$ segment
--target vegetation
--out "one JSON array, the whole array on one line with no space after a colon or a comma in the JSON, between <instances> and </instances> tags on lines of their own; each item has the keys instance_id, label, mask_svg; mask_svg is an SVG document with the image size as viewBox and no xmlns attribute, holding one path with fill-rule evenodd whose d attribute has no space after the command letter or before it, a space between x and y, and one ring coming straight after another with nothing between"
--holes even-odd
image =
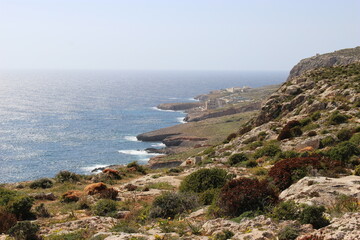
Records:
<instances>
[{"instance_id":1,"label":"vegetation","mask_svg":"<svg viewBox=\"0 0 360 240\"><path fill-rule=\"evenodd\" d=\"M60 171L55 177L56 182L62 183L69 182L76 182L80 181L80 176L76 174L69 171Z\"/></svg>"},{"instance_id":2,"label":"vegetation","mask_svg":"<svg viewBox=\"0 0 360 240\"><path fill-rule=\"evenodd\" d=\"M190 192L201 193L205 191L210 189L221 188L226 183L227 179L227 171L226 171L222 169L213 168L211 169L201 169L187 176L182 182L180 186L180 191L185 192Z\"/></svg>"},{"instance_id":3,"label":"vegetation","mask_svg":"<svg viewBox=\"0 0 360 240\"><path fill-rule=\"evenodd\" d=\"M102 216L109 216L114 215L117 209L117 205L116 201L109 199L100 199L95 205L93 210L95 215Z\"/></svg>"},{"instance_id":4,"label":"vegetation","mask_svg":"<svg viewBox=\"0 0 360 240\"><path fill-rule=\"evenodd\" d=\"M39 227L37 224L34 224L28 221L22 221L24 222L19 222L9 230L9 235L15 238L15 240L35 240L39 239L37 235L38 232L40 228Z\"/></svg>"},{"instance_id":5,"label":"vegetation","mask_svg":"<svg viewBox=\"0 0 360 240\"><path fill-rule=\"evenodd\" d=\"M152 205L150 212L150 217L155 218L174 218L177 214L181 214L198 206L198 201L196 195L189 193L177 193L167 192L155 198Z\"/></svg>"},{"instance_id":6,"label":"vegetation","mask_svg":"<svg viewBox=\"0 0 360 240\"><path fill-rule=\"evenodd\" d=\"M300 222L303 224L312 224L315 229L318 229L326 226L331 223L323 216L323 215L325 211L326 210L324 206L312 206L306 205L300 214L299 217Z\"/></svg>"},{"instance_id":7,"label":"vegetation","mask_svg":"<svg viewBox=\"0 0 360 240\"><path fill-rule=\"evenodd\" d=\"M248 159L248 157L243 153L238 153L231 155L229 158L228 163L232 166L233 166L241 162L247 161Z\"/></svg>"},{"instance_id":8,"label":"vegetation","mask_svg":"<svg viewBox=\"0 0 360 240\"><path fill-rule=\"evenodd\" d=\"M255 159L265 156L273 157L282 152L279 146L273 144L269 144L255 151L254 156Z\"/></svg>"},{"instance_id":9,"label":"vegetation","mask_svg":"<svg viewBox=\"0 0 360 240\"><path fill-rule=\"evenodd\" d=\"M283 228L283 230L282 228L278 234L278 239L281 240L295 240L299 235L300 231L299 227L291 225L288 225Z\"/></svg>"},{"instance_id":10,"label":"vegetation","mask_svg":"<svg viewBox=\"0 0 360 240\"><path fill-rule=\"evenodd\" d=\"M42 178L37 180L36 180L32 182L29 186L29 187L33 189L40 188L44 189L49 188L51 188L53 185L53 181L47 178Z\"/></svg>"},{"instance_id":11,"label":"vegetation","mask_svg":"<svg viewBox=\"0 0 360 240\"><path fill-rule=\"evenodd\" d=\"M268 206L276 202L278 198L276 193L274 189L270 186L268 182L264 180L260 181L256 179L244 178L241 178L232 180L225 185L221 190L219 197L218 205L223 209L225 214L229 216L238 216L243 213L247 211L258 210L263 210Z\"/></svg>"}]
</instances>

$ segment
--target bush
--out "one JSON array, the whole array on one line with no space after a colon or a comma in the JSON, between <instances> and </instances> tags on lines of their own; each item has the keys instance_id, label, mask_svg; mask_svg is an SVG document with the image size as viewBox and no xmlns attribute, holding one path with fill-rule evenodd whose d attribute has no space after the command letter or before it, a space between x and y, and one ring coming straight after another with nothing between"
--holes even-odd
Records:
<instances>
[{"instance_id":1,"label":"bush","mask_svg":"<svg viewBox=\"0 0 360 240\"><path fill-rule=\"evenodd\" d=\"M111 229L112 232L116 232L133 233L138 233L139 231L139 226L137 226L134 222L126 220L121 220L115 224Z\"/></svg>"},{"instance_id":2,"label":"bush","mask_svg":"<svg viewBox=\"0 0 360 240\"><path fill-rule=\"evenodd\" d=\"M360 145L360 133L355 133L350 139L349 141L352 143L356 145Z\"/></svg>"},{"instance_id":3,"label":"bush","mask_svg":"<svg viewBox=\"0 0 360 240\"><path fill-rule=\"evenodd\" d=\"M325 211L325 207L323 206L312 206L306 205L300 214L299 219L302 224L312 224L315 229L318 229L326 226L329 225L330 222L326 219L325 219L323 215Z\"/></svg>"},{"instance_id":4,"label":"bush","mask_svg":"<svg viewBox=\"0 0 360 240\"><path fill-rule=\"evenodd\" d=\"M341 114L337 111L330 115L330 117L328 119L329 124L334 125L336 125L347 122L348 118L348 116L346 115Z\"/></svg>"},{"instance_id":5,"label":"bush","mask_svg":"<svg viewBox=\"0 0 360 240\"><path fill-rule=\"evenodd\" d=\"M138 172L145 175L146 173L146 169L142 166L137 163L137 161L136 161L129 163L127 166L127 168L133 168Z\"/></svg>"},{"instance_id":6,"label":"bush","mask_svg":"<svg viewBox=\"0 0 360 240\"><path fill-rule=\"evenodd\" d=\"M278 239L281 240L295 240L299 235L300 231L298 227L289 225L280 230L280 232L278 234Z\"/></svg>"},{"instance_id":7,"label":"bush","mask_svg":"<svg viewBox=\"0 0 360 240\"><path fill-rule=\"evenodd\" d=\"M359 176L360 176L360 165L359 165L355 167L355 170L354 175Z\"/></svg>"},{"instance_id":8,"label":"bush","mask_svg":"<svg viewBox=\"0 0 360 240\"><path fill-rule=\"evenodd\" d=\"M40 229L38 225L27 221L23 221L25 222L19 222L9 230L9 235L15 238L15 240L34 240L39 239L37 235L37 233Z\"/></svg>"},{"instance_id":9,"label":"bush","mask_svg":"<svg viewBox=\"0 0 360 240\"><path fill-rule=\"evenodd\" d=\"M310 117L313 121L318 121L316 120L320 119L321 115L321 113L317 111L318 112L314 112Z\"/></svg>"},{"instance_id":10,"label":"bush","mask_svg":"<svg viewBox=\"0 0 360 240\"><path fill-rule=\"evenodd\" d=\"M220 189L209 189L204 192L200 194L199 199L199 203L203 205L210 205L217 199L220 192Z\"/></svg>"},{"instance_id":11,"label":"bush","mask_svg":"<svg viewBox=\"0 0 360 240\"><path fill-rule=\"evenodd\" d=\"M278 154L281 153L281 150L279 146L273 144L269 144L255 151L254 156L255 159L265 156L273 157Z\"/></svg>"},{"instance_id":12,"label":"bush","mask_svg":"<svg viewBox=\"0 0 360 240\"><path fill-rule=\"evenodd\" d=\"M32 197L24 196L19 196L10 202L9 207L10 212L11 212L16 215L17 219L20 220L29 220L34 219L34 214L30 211L34 202L34 200Z\"/></svg>"},{"instance_id":13,"label":"bush","mask_svg":"<svg viewBox=\"0 0 360 240\"><path fill-rule=\"evenodd\" d=\"M335 139L334 138L330 136L326 136L325 138L321 139L320 143L320 147L323 148L325 147L334 145L335 141Z\"/></svg>"},{"instance_id":14,"label":"bush","mask_svg":"<svg viewBox=\"0 0 360 240\"><path fill-rule=\"evenodd\" d=\"M241 162L247 161L248 159L248 157L243 153L238 153L231 155L229 158L228 163L232 166L233 166Z\"/></svg>"},{"instance_id":15,"label":"bush","mask_svg":"<svg viewBox=\"0 0 360 240\"><path fill-rule=\"evenodd\" d=\"M45 188L50 188L54 185L53 184L52 180L51 180L47 178L42 178L37 180L36 180L32 182L29 186L30 188L35 189L40 188L47 189Z\"/></svg>"},{"instance_id":16,"label":"bush","mask_svg":"<svg viewBox=\"0 0 360 240\"><path fill-rule=\"evenodd\" d=\"M155 198L155 199L150 210L150 217L155 218L174 218L177 214L181 214L198 206L197 196L187 193L182 193L166 192L159 196Z\"/></svg>"},{"instance_id":17,"label":"bush","mask_svg":"<svg viewBox=\"0 0 360 240\"><path fill-rule=\"evenodd\" d=\"M284 190L290 186L293 183L307 175L310 169L326 170L330 169L331 171L337 167L341 166L341 163L337 161L332 161L321 156L312 156L310 157L303 157L284 159L274 164L274 166L269 170L269 175L273 180L275 184L280 190Z\"/></svg>"},{"instance_id":18,"label":"bush","mask_svg":"<svg viewBox=\"0 0 360 240\"><path fill-rule=\"evenodd\" d=\"M223 208L225 214L231 216L238 216L244 212L248 211L259 210L263 210L268 206L274 203L278 200L277 193L270 186L267 181L264 180L260 181L256 179L244 178L240 178L232 180L225 185L221 190L219 197L218 206Z\"/></svg>"},{"instance_id":19,"label":"bush","mask_svg":"<svg viewBox=\"0 0 360 240\"><path fill-rule=\"evenodd\" d=\"M348 129L344 129L340 130L337 134L337 138L341 141L345 141L349 140L352 136L352 132Z\"/></svg>"},{"instance_id":20,"label":"bush","mask_svg":"<svg viewBox=\"0 0 360 240\"><path fill-rule=\"evenodd\" d=\"M115 213L115 212L117 209L117 205L116 201L109 199L100 199L95 205L93 210L96 215L101 216L110 216Z\"/></svg>"},{"instance_id":21,"label":"bush","mask_svg":"<svg viewBox=\"0 0 360 240\"><path fill-rule=\"evenodd\" d=\"M280 141L284 139L286 139L294 137L301 136L302 134L301 127L300 129L301 125L302 124L298 121L294 120L293 121L289 121L284 127L281 131L277 139Z\"/></svg>"},{"instance_id":22,"label":"bush","mask_svg":"<svg viewBox=\"0 0 360 240\"><path fill-rule=\"evenodd\" d=\"M235 133L231 133L231 134L227 136L226 141L227 142L229 142L233 139L237 137L237 134Z\"/></svg>"},{"instance_id":23,"label":"bush","mask_svg":"<svg viewBox=\"0 0 360 240\"><path fill-rule=\"evenodd\" d=\"M35 207L35 212L38 217L42 217L47 218L51 216L49 212L45 206L44 203L41 203L41 204Z\"/></svg>"},{"instance_id":24,"label":"bush","mask_svg":"<svg viewBox=\"0 0 360 240\"><path fill-rule=\"evenodd\" d=\"M231 239L234 235L234 233L229 230L224 230L222 232L218 232L214 237L214 240L224 240Z\"/></svg>"},{"instance_id":25,"label":"bush","mask_svg":"<svg viewBox=\"0 0 360 240\"><path fill-rule=\"evenodd\" d=\"M347 162L350 158L351 156L360 154L360 149L358 145L356 145L349 141L345 141L332 148L328 151L327 150L326 154L330 159L337 160L344 162Z\"/></svg>"},{"instance_id":26,"label":"bush","mask_svg":"<svg viewBox=\"0 0 360 240\"><path fill-rule=\"evenodd\" d=\"M0 234L2 233L6 233L10 228L16 224L17 220L15 215L7 211L4 207L0 207Z\"/></svg>"},{"instance_id":27,"label":"bush","mask_svg":"<svg viewBox=\"0 0 360 240\"><path fill-rule=\"evenodd\" d=\"M301 209L300 208L294 201L285 201L281 202L276 206L272 209L272 211L270 215L271 217L277 220L294 220L298 219L300 212Z\"/></svg>"},{"instance_id":28,"label":"bush","mask_svg":"<svg viewBox=\"0 0 360 240\"><path fill-rule=\"evenodd\" d=\"M201 169L187 176L181 183L180 187L180 191L185 192L193 192L200 193L205 191L209 189L218 188L220 188L226 183L227 179L227 173L225 170L216 168L211 168L213 169Z\"/></svg>"},{"instance_id":29,"label":"bush","mask_svg":"<svg viewBox=\"0 0 360 240\"><path fill-rule=\"evenodd\" d=\"M248 168L253 168L259 165L257 163L255 160L250 160L245 162L245 166Z\"/></svg>"},{"instance_id":30,"label":"bush","mask_svg":"<svg viewBox=\"0 0 360 240\"><path fill-rule=\"evenodd\" d=\"M79 182L80 180L80 176L72 172L68 171L60 171L55 177L56 182L62 183L67 182Z\"/></svg>"},{"instance_id":31,"label":"bush","mask_svg":"<svg viewBox=\"0 0 360 240\"><path fill-rule=\"evenodd\" d=\"M310 133L309 131L307 135L310 137L316 136L317 135L316 131L310 131Z\"/></svg>"}]
</instances>

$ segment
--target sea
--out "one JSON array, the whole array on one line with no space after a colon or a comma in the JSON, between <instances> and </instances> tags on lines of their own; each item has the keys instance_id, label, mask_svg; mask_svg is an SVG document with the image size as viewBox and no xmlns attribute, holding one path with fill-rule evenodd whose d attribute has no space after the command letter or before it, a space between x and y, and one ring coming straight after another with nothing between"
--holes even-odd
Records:
<instances>
[{"instance_id":1,"label":"sea","mask_svg":"<svg viewBox=\"0 0 360 240\"><path fill-rule=\"evenodd\" d=\"M0 183L24 181L47 177L54 177L61 169L83 174L90 174L93 169L115 164L125 164L134 161L144 164L155 154L148 154L144 149L151 147L160 148L164 145L159 142L141 142L136 140L136 135L161 128L183 123L184 112L163 111L156 108L157 104L172 102L194 102L194 96L207 93L212 90L238 86L256 87L284 82L289 73L260 71L256 72L236 71L123 71L37 70L16 70L7 71L1 70L0 75Z\"/></svg>"}]
</instances>

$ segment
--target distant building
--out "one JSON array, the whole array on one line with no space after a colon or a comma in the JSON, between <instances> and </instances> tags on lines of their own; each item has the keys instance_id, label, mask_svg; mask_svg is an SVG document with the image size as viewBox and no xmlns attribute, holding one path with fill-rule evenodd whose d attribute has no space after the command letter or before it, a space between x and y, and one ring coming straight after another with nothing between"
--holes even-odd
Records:
<instances>
[{"instance_id":1,"label":"distant building","mask_svg":"<svg viewBox=\"0 0 360 240\"><path fill-rule=\"evenodd\" d=\"M246 86L245 86L243 87L234 87L225 89L226 91L231 93L240 92L245 92L251 88Z\"/></svg>"},{"instance_id":2,"label":"distant building","mask_svg":"<svg viewBox=\"0 0 360 240\"><path fill-rule=\"evenodd\" d=\"M211 99L205 102L205 107L207 110L220 108L224 106L226 103L226 101L222 99Z\"/></svg>"}]
</instances>

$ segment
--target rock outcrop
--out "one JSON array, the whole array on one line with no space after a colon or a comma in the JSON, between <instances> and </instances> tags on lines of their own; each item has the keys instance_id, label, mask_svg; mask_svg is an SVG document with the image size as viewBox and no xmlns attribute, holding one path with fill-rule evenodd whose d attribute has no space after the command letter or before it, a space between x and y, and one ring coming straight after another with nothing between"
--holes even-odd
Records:
<instances>
[{"instance_id":1,"label":"rock outcrop","mask_svg":"<svg viewBox=\"0 0 360 240\"><path fill-rule=\"evenodd\" d=\"M302 74L307 71L323 67L329 67L343 65L347 65L356 62L360 61L360 47L355 47L357 48L352 48L339 50L334 52L320 55L319 54L315 56L301 60L298 64L294 66L290 72L288 80L294 79L293 78Z\"/></svg>"}]
</instances>

